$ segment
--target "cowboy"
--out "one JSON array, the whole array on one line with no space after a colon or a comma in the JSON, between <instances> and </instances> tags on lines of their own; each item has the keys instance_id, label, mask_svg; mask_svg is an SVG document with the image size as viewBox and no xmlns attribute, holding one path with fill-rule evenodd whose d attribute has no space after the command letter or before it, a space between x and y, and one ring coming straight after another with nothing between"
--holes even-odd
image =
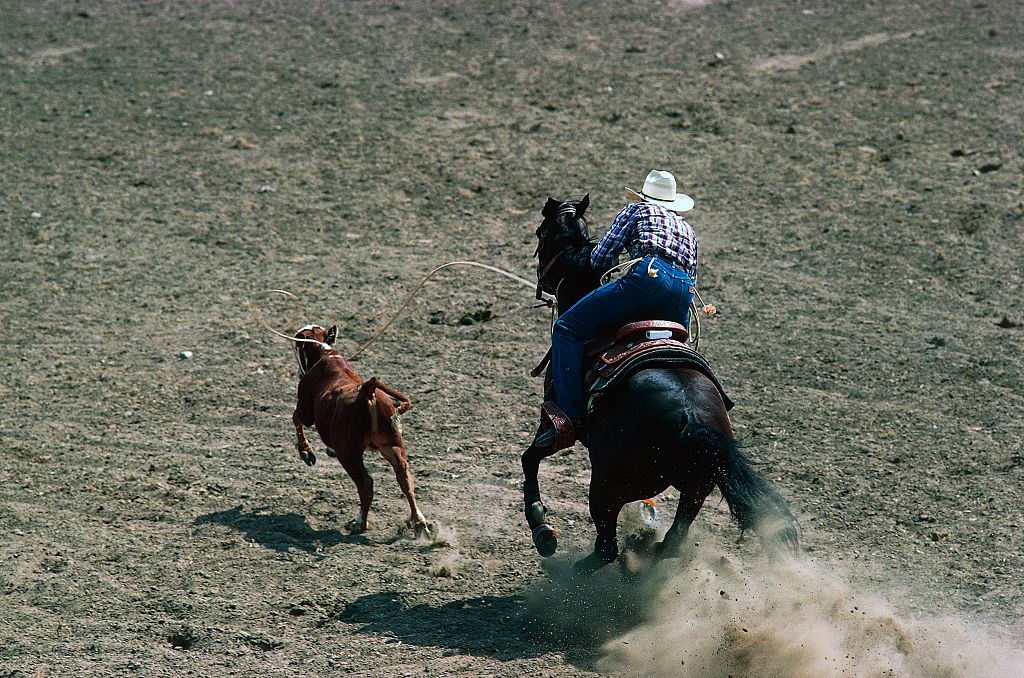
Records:
<instances>
[{"instance_id":1,"label":"cowboy","mask_svg":"<svg viewBox=\"0 0 1024 678\"><path fill-rule=\"evenodd\" d=\"M625 188L632 201L618 213L607 232L591 252L589 264L596 271L607 270L616 264L619 254L625 249L637 261L625 275L594 290L561 314L552 331L552 371L555 402L572 424L574 436L578 437L585 411L583 387L583 365L586 344L603 332L626 323L646 319L672 320L688 328L689 312L697 276L697 239L691 226L680 214L690 210L695 202L688 196L676 192L676 179L670 172L655 170L648 174L640 192ZM533 445L542 449L555 447L559 431L552 425L536 437Z\"/></svg>"}]
</instances>

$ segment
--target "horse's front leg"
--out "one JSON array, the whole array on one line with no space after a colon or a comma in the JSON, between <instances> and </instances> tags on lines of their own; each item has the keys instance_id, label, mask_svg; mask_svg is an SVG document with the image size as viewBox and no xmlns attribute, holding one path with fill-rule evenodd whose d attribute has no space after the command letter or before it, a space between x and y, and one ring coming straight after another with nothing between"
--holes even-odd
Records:
<instances>
[{"instance_id":1,"label":"horse's front leg","mask_svg":"<svg viewBox=\"0 0 1024 678\"><path fill-rule=\"evenodd\" d=\"M557 532L551 525L546 522L546 507L542 504L538 477L540 461L555 452L549 448L542 450L531 444L523 454L521 459L524 475L524 482L523 486L525 515L530 528L535 546L541 556L546 557L553 555L557 548Z\"/></svg>"},{"instance_id":2,"label":"horse's front leg","mask_svg":"<svg viewBox=\"0 0 1024 678\"><path fill-rule=\"evenodd\" d=\"M309 466L313 466L316 462L316 457L312 450L310 443L305 434L302 418L299 409L295 408L292 417L296 432L296 446L300 459Z\"/></svg>"}]
</instances>

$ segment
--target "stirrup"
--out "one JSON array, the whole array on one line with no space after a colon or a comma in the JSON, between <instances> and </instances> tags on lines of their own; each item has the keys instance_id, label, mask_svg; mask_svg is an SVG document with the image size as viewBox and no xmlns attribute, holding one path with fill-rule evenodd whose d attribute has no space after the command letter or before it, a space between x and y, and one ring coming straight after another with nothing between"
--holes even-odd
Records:
<instances>
[{"instance_id":1,"label":"stirrup","mask_svg":"<svg viewBox=\"0 0 1024 678\"><path fill-rule=\"evenodd\" d=\"M554 401L547 401L542 404L542 423L547 423L548 427L542 430L535 439L533 445L541 449L555 448L552 451L558 451L572 446L577 438L577 431L572 422L558 406Z\"/></svg>"}]
</instances>

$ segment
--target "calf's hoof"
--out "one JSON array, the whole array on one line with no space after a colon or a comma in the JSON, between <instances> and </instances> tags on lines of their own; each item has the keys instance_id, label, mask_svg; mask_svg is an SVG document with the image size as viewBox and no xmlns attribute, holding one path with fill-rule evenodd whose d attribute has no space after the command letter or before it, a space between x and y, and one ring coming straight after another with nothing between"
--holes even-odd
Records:
<instances>
[{"instance_id":1,"label":"calf's hoof","mask_svg":"<svg viewBox=\"0 0 1024 678\"><path fill-rule=\"evenodd\" d=\"M346 525L346 529L352 534L361 534L367 531L367 521L357 518L349 521Z\"/></svg>"},{"instance_id":2,"label":"calf's hoof","mask_svg":"<svg viewBox=\"0 0 1024 678\"><path fill-rule=\"evenodd\" d=\"M557 531L550 525L546 523L542 523L533 528L532 533L533 541L538 552L543 557L550 557L557 551Z\"/></svg>"},{"instance_id":3,"label":"calf's hoof","mask_svg":"<svg viewBox=\"0 0 1024 678\"><path fill-rule=\"evenodd\" d=\"M299 455L302 460L306 464L311 467L315 465L316 461L316 456L311 450L305 451L300 450Z\"/></svg>"},{"instance_id":4,"label":"calf's hoof","mask_svg":"<svg viewBox=\"0 0 1024 678\"><path fill-rule=\"evenodd\" d=\"M433 539L437 532L436 526L429 523L424 519L410 519L406 521L406 527L411 530L412 530L416 538L426 536Z\"/></svg>"}]
</instances>

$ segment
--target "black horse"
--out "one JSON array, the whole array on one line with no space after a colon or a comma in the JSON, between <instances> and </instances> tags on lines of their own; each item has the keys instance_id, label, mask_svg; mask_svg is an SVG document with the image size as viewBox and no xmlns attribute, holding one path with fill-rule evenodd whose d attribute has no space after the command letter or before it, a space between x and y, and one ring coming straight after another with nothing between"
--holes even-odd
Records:
<instances>
[{"instance_id":1,"label":"black horse","mask_svg":"<svg viewBox=\"0 0 1024 678\"><path fill-rule=\"evenodd\" d=\"M661 553L675 552L710 492L717 484L741 530L754 529L771 555L794 553L798 550L798 525L781 496L755 471L735 441L724 400L714 382L698 369L680 366L642 368L611 393L603 397L600 408L591 415L585 425L592 469L588 503L597 534L594 553L575 564L580 572L591 572L618 558L616 519L625 504L657 495L671 486L679 490L680 498L674 521L657 550ZM589 204L589 194L580 201L560 202L550 198L542 211L544 219L537 231L538 287L557 297L558 308L567 309L599 284L599 274L589 267L589 255L593 248L584 214ZM538 550L543 557L553 554L557 546L555 530L545 522L546 510L541 500L538 476L540 460L552 453L551 449L541 450L532 445L522 455L525 512ZM545 388L550 397L550 373Z\"/></svg>"}]
</instances>

